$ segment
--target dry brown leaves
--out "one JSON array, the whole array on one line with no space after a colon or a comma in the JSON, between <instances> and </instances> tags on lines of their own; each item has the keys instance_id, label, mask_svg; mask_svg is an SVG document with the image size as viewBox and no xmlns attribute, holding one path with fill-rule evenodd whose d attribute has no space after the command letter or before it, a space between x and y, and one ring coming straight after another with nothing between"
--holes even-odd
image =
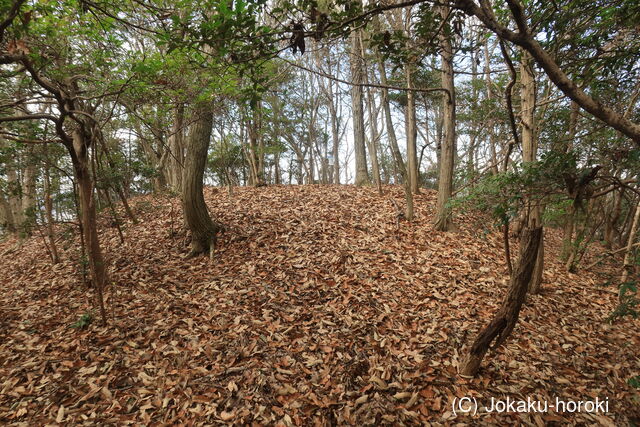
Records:
<instances>
[{"instance_id":1,"label":"dry brown leaves","mask_svg":"<svg viewBox=\"0 0 640 427\"><path fill-rule=\"evenodd\" d=\"M403 200L400 188L388 187L381 198L374 190L343 186L293 186L225 191L206 189L211 215L230 228L220 239L214 265L205 257L188 260L177 199L146 196L133 201L142 223L124 225L126 242L121 245L114 229L103 227L102 240L109 262L112 284L106 293L111 324L102 328L96 320L84 330L69 327L91 308L90 294L79 285L77 246L68 240L61 264L51 266L41 239L35 238L0 258L0 422L33 425L49 423L90 424L198 424L313 425L525 424L574 423L619 425L640 414L639 395L624 382L640 370L638 323L628 320L609 326L605 320L617 303L613 290L598 285L606 280L595 273L566 274L557 260L558 236L548 232L544 293L529 299L516 330L506 346L489 355L478 378L466 381L455 374L461 349L490 318L506 288L506 276L499 233L486 233L466 218L458 218L459 232L439 233L431 228L436 194L429 192L417 197L417 220L396 230L395 209L389 199ZM562 413L453 415L452 400L465 395L489 405L490 398L588 400L609 398L610 410L608 414ZM4 242L0 253L6 253L16 242Z\"/></svg>"}]
</instances>

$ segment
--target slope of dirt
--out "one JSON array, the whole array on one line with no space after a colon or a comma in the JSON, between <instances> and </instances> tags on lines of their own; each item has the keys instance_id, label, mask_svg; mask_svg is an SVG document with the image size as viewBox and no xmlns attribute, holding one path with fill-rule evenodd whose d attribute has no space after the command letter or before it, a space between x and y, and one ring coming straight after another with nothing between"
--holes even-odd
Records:
<instances>
[{"instance_id":1,"label":"slope of dirt","mask_svg":"<svg viewBox=\"0 0 640 427\"><path fill-rule=\"evenodd\" d=\"M508 425L583 424L624 425L640 416L640 394L625 383L629 377L640 374L639 321L625 320L610 325L605 321L616 305L615 288L603 286L607 271L568 274L557 260L558 236L553 232L546 234L547 262L543 295L530 297L513 335L506 345L488 356L477 379L462 379L455 374L460 350L491 317L507 287L500 237L464 217L456 218L460 228L456 233L436 233L431 226L436 196L430 191L416 198L418 220L412 224L401 222L398 230L391 198L402 201L402 189L389 186L381 197L374 190L343 186L296 186L233 190L234 194L206 189L211 215L229 227L219 242L213 264L207 257L186 260L186 235L181 229L179 200L166 196L137 198L132 202L141 224L125 223L123 245L105 217L102 235L112 283L106 293L110 324L103 328L97 318L85 328L70 327L91 309L93 292L83 289L76 244L61 232L62 263L52 266L41 238L32 238L16 250L14 240L0 244L0 418L0 422L28 425L55 423L98 425L154 424L354 425L487 424ZM481 409L493 399L530 399L550 402L608 400L608 412L595 414L555 411L536 413L453 413L455 398L474 397Z\"/></svg>"}]
</instances>

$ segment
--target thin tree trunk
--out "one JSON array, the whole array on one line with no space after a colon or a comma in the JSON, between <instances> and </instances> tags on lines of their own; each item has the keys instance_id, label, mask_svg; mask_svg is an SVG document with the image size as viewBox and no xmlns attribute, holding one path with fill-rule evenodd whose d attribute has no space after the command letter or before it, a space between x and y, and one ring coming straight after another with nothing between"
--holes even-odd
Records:
<instances>
[{"instance_id":1,"label":"thin tree trunk","mask_svg":"<svg viewBox=\"0 0 640 427\"><path fill-rule=\"evenodd\" d=\"M414 215L414 208L413 193L410 186L409 174L399 148L392 118L387 88L381 88L381 101L385 117L385 124L390 145L397 169L401 175L402 179L402 183L405 191L406 209L405 216L408 221L413 221ZM383 86L387 86L387 81L386 70L379 54L377 59L380 75L380 80Z\"/></svg>"},{"instance_id":2,"label":"thin tree trunk","mask_svg":"<svg viewBox=\"0 0 640 427\"><path fill-rule=\"evenodd\" d=\"M407 90L407 103L405 113L405 123L407 154L407 164L409 183L412 192L418 195L419 191L417 153L417 135L416 112L415 93L411 90ZM413 80L414 64L409 61L405 66L405 72L406 84L409 89L413 88Z\"/></svg>"},{"instance_id":3,"label":"thin tree trunk","mask_svg":"<svg viewBox=\"0 0 640 427\"><path fill-rule=\"evenodd\" d=\"M113 182L111 185L116 193L119 197L123 205L123 207L127 216L134 224L138 223L137 219L134 214L129 204L123 189L123 182ZM115 162L111 159L110 151L105 141L101 140L103 149L106 156L109 167L113 170L115 170L116 166ZM111 200L107 200L108 204L112 206ZM106 187L105 192L107 192L110 190Z\"/></svg>"},{"instance_id":4,"label":"thin tree trunk","mask_svg":"<svg viewBox=\"0 0 640 427\"><path fill-rule=\"evenodd\" d=\"M469 185L473 187L475 182L476 168L476 162L475 160L477 143L479 139L479 127L480 123L476 120L473 120L470 126L470 130L469 143L467 153L467 169L466 178ZM478 45L474 39L474 44L476 47L472 50L470 55L472 78L476 79L478 75L479 53L476 49ZM476 111L479 110L479 105L480 97L479 90L477 85L472 85L471 109Z\"/></svg>"},{"instance_id":5,"label":"thin tree trunk","mask_svg":"<svg viewBox=\"0 0 640 427\"><path fill-rule=\"evenodd\" d=\"M278 185L282 184L281 170L280 165L280 154L278 151L274 156L274 182L277 186Z\"/></svg>"},{"instance_id":6,"label":"thin tree trunk","mask_svg":"<svg viewBox=\"0 0 640 427\"><path fill-rule=\"evenodd\" d=\"M21 227L25 235L32 236L32 229L35 223L36 197L36 183L37 169L34 163L33 146L29 146L26 158L27 165L24 170L22 201L23 222Z\"/></svg>"},{"instance_id":7,"label":"thin tree trunk","mask_svg":"<svg viewBox=\"0 0 640 427\"><path fill-rule=\"evenodd\" d=\"M90 134L100 130L94 129L91 133L83 127L75 130L72 135L73 141L73 147L68 147L71 153L75 176L78 188L83 236L86 247L89 267L92 284L96 291L97 301L103 324L107 322L103 293L108 280L107 271L100 245L96 217L96 209L93 184L90 171L90 162L88 150L92 143Z\"/></svg>"},{"instance_id":8,"label":"thin tree trunk","mask_svg":"<svg viewBox=\"0 0 640 427\"><path fill-rule=\"evenodd\" d=\"M607 211L604 233L605 246L608 248L613 248L617 231L616 226L620 218L622 211L622 204L624 189L618 190L614 190L611 195L607 195L605 200L612 198L611 207L607 205L605 207Z\"/></svg>"},{"instance_id":9,"label":"thin tree trunk","mask_svg":"<svg viewBox=\"0 0 640 427\"><path fill-rule=\"evenodd\" d=\"M327 100L329 109L331 125L332 149L333 162L332 181L335 184L340 184L339 146L339 125L339 118L335 104L336 100L334 96L333 88L333 84L330 80L326 86ZM323 89L324 85L322 85Z\"/></svg>"},{"instance_id":10,"label":"thin tree trunk","mask_svg":"<svg viewBox=\"0 0 640 427\"><path fill-rule=\"evenodd\" d=\"M377 149L379 137L377 125L378 116L372 89L371 87L367 87L367 107L370 125L370 137L368 145L368 149L371 161L373 177L379 194L383 194L378 156L378 149ZM365 83L369 85L369 77L366 65L363 60L364 69L363 74ZM365 55L364 45L362 43L361 48L361 55L363 59Z\"/></svg>"},{"instance_id":11,"label":"thin tree trunk","mask_svg":"<svg viewBox=\"0 0 640 427\"><path fill-rule=\"evenodd\" d=\"M264 173L265 169L265 159L264 138L262 130L262 102L258 101L255 113L255 125L256 123L255 135L257 139L257 145L258 149L257 153L257 185L265 185Z\"/></svg>"},{"instance_id":12,"label":"thin tree trunk","mask_svg":"<svg viewBox=\"0 0 640 427\"><path fill-rule=\"evenodd\" d=\"M565 222L563 228L563 238L560 256L561 260L566 261L568 260L572 251L574 230L575 230L575 208L572 203L567 207L567 212L565 216Z\"/></svg>"},{"instance_id":13,"label":"thin tree trunk","mask_svg":"<svg viewBox=\"0 0 640 427\"><path fill-rule=\"evenodd\" d=\"M167 181L172 191L179 193L182 191L182 180L185 149L184 144L184 104L178 104L174 109L174 121L168 143L169 148L168 157L166 168Z\"/></svg>"},{"instance_id":14,"label":"thin tree trunk","mask_svg":"<svg viewBox=\"0 0 640 427\"><path fill-rule=\"evenodd\" d=\"M633 272L633 263L632 261L633 257L635 236L638 228L638 224L640 221L640 202L636 204L635 211L630 231L628 236L627 245L624 258L622 275L620 281L622 283L626 283L630 274Z\"/></svg>"},{"instance_id":15,"label":"thin tree trunk","mask_svg":"<svg viewBox=\"0 0 640 427\"><path fill-rule=\"evenodd\" d=\"M52 212L53 208L51 193L50 170L48 147L45 143L45 156L46 160L44 174L44 201L47 235L51 249L52 263L56 265L59 261L59 256L56 243L55 242L55 237L53 225L54 223Z\"/></svg>"},{"instance_id":16,"label":"thin tree trunk","mask_svg":"<svg viewBox=\"0 0 640 427\"><path fill-rule=\"evenodd\" d=\"M367 167L365 135L363 109L363 92L362 88L363 80L363 58L361 57L360 42L361 37L359 29L351 32L351 78L353 85L351 88L352 113L354 137L356 169L355 186L362 186L370 183Z\"/></svg>"},{"instance_id":17,"label":"thin tree trunk","mask_svg":"<svg viewBox=\"0 0 640 427\"><path fill-rule=\"evenodd\" d=\"M250 168L250 174L249 185L257 186L261 185L261 175L259 171L258 152L257 154L258 146L257 125L255 117L247 122L248 129L249 151L247 158Z\"/></svg>"},{"instance_id":18,"label":"thin tree trunk","mask_svg":"<svg viewBox=\"0 0 640 427\"><path fill-rule=\"evenodd\" d=\"M573 236L575 229L576 205L575 207L573 202L568 208L563 229L563 239L561 253L561 259L565 261L570 257L573 245ZM558 151L565 153L569 152L572 148L574 139L577 131L577 123L579 115L579 107L577 103L573 102L571 104L571 110L567 136L567 143L562 146L557 148Z\"/></svg>"},{"instance_id":19,"label":"thin tree trunk","mask_svg":"<svg viewBox=\"0 0 640 427\"><path fill-rule=\"evenodd\" d=\"M459 369L460 376L471 377L476 375L483 359L489 349L498 347L506 341L516 325L521 307L526 297L528 286L535 266L538 250L542 236L542 229L538 227L533 229L526 228L522 234L523 249L515 267L514 273L511 277L509 289L499 309L492 320L477 336L467 354L462 358ZM490 347L495 338L495 345Z\"/></svg>"},{"instance_id":20,"label":"thin tree trunk","mask_svg":"<svg viewBox=\"0 0 640 427\"><path fill-rule=\"evenodd\" d=\"M9 174L12 169L10 163L6 163L5 166L5 173L7 176L7 181L8 193L5 193L2 187L0 187L0 226L4 227L10 234L16 235L18 231L18 223L16 217L16 212L13 205L11 182L9 179ZM1 137L0 140L0 149L4 146L5 142Z\"/></svg>"},{"instance_id":21,"label":"thin tree trunk","mask_svg":"<svg viewBox=\"0 0 640 427\"><path fill-rule=\"evenodd\" d=\"M338 117L333 99L330 102L330 107L332 135L332 139L333 145L332 149L333 159L333 183L339 185L340 183L339 144L339 128ZM332 91L332 85L330 82L329 86L329 90Z\"/></svg>"},{"instance_id":22,"label":"thin tree trunk","mask_svg":"<svg viewBox=\"0 0 640 427\"><path fill-rule=\"evenodd\" d=\"M25 237L23 230L23 223L25 222L24 213L22 206L22 201L20 196L21 192L21 186L15 166L11 161L6 166L5 171L7 178L7 182L8 194L7 199L10 210L12 213L13 220L17 231L20 237Z\"/></svg>"}]
</instances>

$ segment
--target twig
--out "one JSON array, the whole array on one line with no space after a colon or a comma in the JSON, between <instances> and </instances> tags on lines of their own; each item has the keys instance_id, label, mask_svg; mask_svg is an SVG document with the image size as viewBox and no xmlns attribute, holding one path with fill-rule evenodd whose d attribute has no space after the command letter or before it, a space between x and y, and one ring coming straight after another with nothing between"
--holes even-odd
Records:
<instances>
[{"instance_id":1,"label":"twig","mask_svg":"<svg viewBox=\"0 0 640 427\"><path fill-rule=\"evenodd\" d=\"M585 267L584 266L585 271L593 267L604 260L605 257L614 255L618 253L622 252L628 248L627 246L626 246L619 249L612 251L605 252L605 254L601 255L599 259ZM634 244L630 247L633 247L640 246L640 242Z\"/></svg>"}]
</instances>

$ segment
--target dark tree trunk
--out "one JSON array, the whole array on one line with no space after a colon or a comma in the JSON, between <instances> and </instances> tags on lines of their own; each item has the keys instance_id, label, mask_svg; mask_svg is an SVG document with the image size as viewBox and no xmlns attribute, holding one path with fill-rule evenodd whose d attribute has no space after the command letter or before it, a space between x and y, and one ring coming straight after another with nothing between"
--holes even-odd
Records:
<instances>
[{"instance_id":1,"label":"dark tree trunk","mask_svg":"<svg viewBox=\"0 0 640 427\"><path fill-rule=\"evenodd\" d=\"M191 233L191 250L189 257L214 250L213 246L217 234L220 230L220 225L212 221L205 202L203 192L203 180L213 123L213 113L211 109L211 104L204 104L197 107L194 113L196 118L193 124L186 142L187 151L185 158L182 181L182 195L183 213L187 227Z\"/></svg>"},{"instance_id":2,"label":"dark tree trunk","mask_svg":"<svg viewBox=\"0 0 640 427\"><path fill-rule=\"evenodd\" d=\"M455 128L456 114L454 76L453 62L454 56L452 43L446 34L442 33L440 37L442 68L442 87L447 90L443 99L444 138L439 161L439 172L438 187L437 210L434 226L437 231L450 231L453 225L447 204L453 192L453 175L456 150L456 132ZM440 12L443 19L449 15L449 8L442 7Z\"/></svg>"},{"instance_id":3,"label":"dark tree trunk","mask_svg":"<svg viewBox=\"0 0 640 427\"><path fill-rule=\"evenodd\" d=\"M485 355L496 338L495 348L503 344L510 335L516 324L521 307L524 302L535 265L542 236L542 227L532 229L526 228L523 232L522 242L523 248L510 281L510 287L499 309L491 322L479 333L469 351L461 361L459 371L462 376L475 376Z\"/></svg>"},{"instance_id":4,"label":"dark tree trunk","mask_svg":"<svg viewBox=\"0 0 640 427\"><path fill-rule=\"evenodd\" d=\"M80 210L83 236L87 251L87 255L92 284L96 292L98 306L101 313L103 324L106 324L106 313L104 305L103 292L108 280L105 262L101 250L97 228L95 199L93 184L90 171L90 160L87 148L91 146L91 138L90 133L83 129L84 125L73 132L73 147L67 147L71 154L75 177L77 182L80 202Z\"/></svg>"}]
</instances>

